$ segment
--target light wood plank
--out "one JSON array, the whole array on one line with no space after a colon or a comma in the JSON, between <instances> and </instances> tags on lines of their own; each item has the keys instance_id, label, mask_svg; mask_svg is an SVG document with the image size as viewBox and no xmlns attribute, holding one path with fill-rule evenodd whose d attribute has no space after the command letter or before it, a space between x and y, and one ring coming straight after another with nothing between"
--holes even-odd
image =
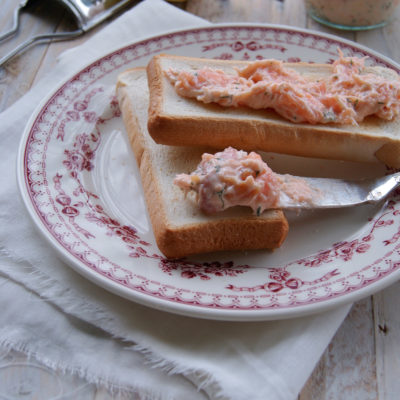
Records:
<instances>
[{"instance_id":1,"label":"light wood plank","mask_svg":"<svg viewBox=\"0 0 400 400\"><path fill-rule=\"evenodd\" d=\"M69 49L78 46L83 43L87 40L98 31L102 27L98 27L83 35L71 40L52 43L46 50L43 57L40 67L35 75L33 80L32 85L36 84L39 80L46 76L47 73L52 70L57 63L57 58L60 54ZM58 32L68 31L71 27L69 18L64 18L66 19L61 20L59 25L55 31Z\"/></svg>"},{"instance_id":2,"label":"light wood plank","mask_svg":"<svg viewBox=\"0 0 400 400\"><path fill-rule=\"evenodd\" d=\"M12 104L30 88L40 66L48 45L39 45L32 48L22 55L11 60L4 68L0 68L0 112ZM10 51L15 48L17 44L34 35L53 32L64 14L64 10L54 4L57 2L47 2L45 10L43 3L39 3L27 12L21 14L21 28L16 36L0 43L0 54L6 54ZM7 0L2 9L2 13L0 13L0 26L2 31L11 27L11 16L19 0Z\"/></svg>"},{"instance_id":3,"label":"light wood plank","mask_svg":"<svg viewBox=\"0 0 400 400\"><path fill-rule=\"evenodd\" d=\"M371 317L373 311L371 297L356 303L339 329L304 388L298 399L303 400L353 399L373 400L377 398L377 387L375 361L374 323Z\"/></svg>"},{"instance_id":4,"label":"light wood plank","mask_svg":"<svg viewBox=\"0 0 400 400\"><path fill-rule=\"evenodd\" d=\"M400 62L400 47L399 43L400 37L400 7L398 7L395 12L393 16L393 20L387 26L383 28L383 34L385 38L388 48L390 49L389 56L398 62Z\"/></svg>"},{"instance_id":5,"label":"light wood plank","mask_svg":"<svg viewBox=\"0 0 400 400\"><path fill-rule=\"evenodd\" d=\"M307 25L307 16L305 8L305 5L303 1L293 0L285 0L282 4L282 15L279 22L281 24L299 27L304 29Z\"/></svg>"},{"instance_id":6,"label":"light wood plank","mask_svg":"<svg viewBox=\"0 0 400 400\"><path fill-rule=\"evenodd\" d=\"M400 296L400 283L397 282L385 290L379 293L374 296L375 329L378 387L379 399L395 399L399 398L400 390L400 382L399 378L400 374L400 316L399 312Z\"/></svg>"}]
</instances>

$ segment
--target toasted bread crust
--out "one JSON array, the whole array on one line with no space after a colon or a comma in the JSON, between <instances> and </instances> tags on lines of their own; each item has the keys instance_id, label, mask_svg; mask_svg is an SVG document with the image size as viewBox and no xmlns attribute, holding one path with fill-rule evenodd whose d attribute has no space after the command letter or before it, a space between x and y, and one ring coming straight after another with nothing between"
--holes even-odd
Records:
<instances>
[{"instance_id":1,"label":"toasted bread crust","mask_svg":"<svg viewBox=\"0 0 400 400\"><path fill-rule=\"evenodd\" d=\"M150 134L157 143L173 145L208 145L220 150L229 145L246 150L250 149L309 157L366 162L380 161L391 167L400 168L400 121L383 121L375 117L369 117L357 127L341 125L325 125L295 124L280 117L272 111L261 111L239 108L232 111L217 105L203 104L191 99L179 99L186 103L192 112L188 115L175 115L165 111L167 102L176 102L179 95L170 92L166 95L168 82L164 75L162 63L164 59L169 59L170 65L174 62L203 65L209 64L215 67L223 65L237 66L247 64L247 62L208 60L166 55L157 55L149 63L147 69L150 97L148 129ZM294 68L301 69L312 68L325 74L330 65L298 63L289 65ZM391 70L384 71L380 68L369 67L370 71L390 74Z\"/></svg>"},{"instance_id":2,"label":"toasted bread crust","mask_svg":"<svg viewBox=\"0 0 400 400\"><path fill-rule=\"evenodd\" d=\"M155 144L143 127L143 116L139 116L135 108L132 97L132 90L139 90L126 83L128 75L145 75L145 70L139 68L127 71L120 76L117 85L117 93L121 111L128 136L140 170L145 198L150 219L157 244L162 253L169 258L180 258L188 255L201 253L227 250L272 249L279 247L285 239L289 228L287 220L281 210L273 210L265 212L259 217L252 215L251 210L223 213L217 216L202 217L198 218L192 216L202 213L196 209L188 213L187 223L173 221L169 210L171 206L163 190L164 171L159 165L155 165L156 152L162 150L165 155L171 153L171 159L178 157L186 151L181 147L164 146ZM179 193L178 202L186 202L183 193ZM182 212L186 212L182 206Z\"/></svg>"}]
</instances>

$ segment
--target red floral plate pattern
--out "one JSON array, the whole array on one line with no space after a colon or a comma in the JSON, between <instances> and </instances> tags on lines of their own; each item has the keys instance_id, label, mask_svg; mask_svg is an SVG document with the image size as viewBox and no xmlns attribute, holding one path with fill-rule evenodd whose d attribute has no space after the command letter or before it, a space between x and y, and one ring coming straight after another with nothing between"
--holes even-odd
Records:
<instances>
[{"instance_id":1,"label":"red floral plate pattern","mask_svg":"<svg viewBox=\"0 0 400 400\"><path fill-rule=\"evenodd\" d=\"M400 215L398 192L381 206L364 206L353 209L305 212L298 214L289 214L290 232L285 244L274 252L260 251L210 254L173 261L165 259L156 246L145 208L139 175L130 149L125 140L124 129L113 90L118 73L133 66L145 66L151 56L159 52L226 59L245 59L276 58L288 61L329 62L336 58L338 46L347 55L368 57L367 63L387 66L400 70L396 64L368 49L329 35L280 26L218 25L202 28L174 32L135 43L106 55L79 72L54 91L38 109L28 125L21 143L18 164L20 188L27 208L42 233L74 269L101 286L119 295L148 306L181 314L206 318L232 320L264 320L297 316L316 312L359 299L385 287L399 278ZM304 175L346 177L376 176L387 172L382 166L310 159L273 154L267 154L267 161L277 172Z\"/></svg>"}]
</instances>

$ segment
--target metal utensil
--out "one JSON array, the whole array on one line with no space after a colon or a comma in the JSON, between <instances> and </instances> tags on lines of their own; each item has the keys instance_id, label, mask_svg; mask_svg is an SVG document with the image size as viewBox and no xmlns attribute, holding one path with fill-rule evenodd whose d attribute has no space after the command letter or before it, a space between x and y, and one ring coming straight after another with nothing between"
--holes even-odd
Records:
<instances>
[{"instance_id":1,"label":"metal utensil","mask_svg":"<svg viewBox=\"0 0 400 400\"><path fill-rule=\"evenodd\" d=\"M338 179L301 177L300 179L306 182L313 194L311 202L307 201L301 202L288 196L283 193L280 198L278 208L291 209L337 208L354 206L369 203L377 203L386 198L400 183L400 172L375 179L357 181L349 181Z\"/></svg>"},{"instance_id":2,"label":"metal utensil","mask_svg":"<svg viewBox=\"0 0 400 400\"><path fill-rule=\"evenodd\" d=\"M26 40L9 53L0 59L0 67L2 66L12 58L26 50L30 47L36 44L45 43L52 41L60 41L70 39L79 36L93 28L120 11L134 0L57 0L65 6L71 13L76 21L78 29L71 31L37 35ZM20 24L20 16L32 0L21 0L14 12L13 21L13 25L11 29L0 35L0 42L5 40L14 35L18 31Z\"/></svg>"}]
</instances>

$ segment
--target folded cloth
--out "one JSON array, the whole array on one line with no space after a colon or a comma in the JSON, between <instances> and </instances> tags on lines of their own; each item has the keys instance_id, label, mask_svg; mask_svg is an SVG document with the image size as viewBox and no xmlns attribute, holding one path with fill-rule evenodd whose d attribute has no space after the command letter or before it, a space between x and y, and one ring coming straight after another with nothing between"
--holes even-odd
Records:
<instances>
[{"instance_id":1,"label":"folded cloth","mask_svg":"<svg viewBox=\"0 0 400 400\"><path fill-rule=\"evenodd\" d=\"M18 145L24 127L38 102L62 80L98 57L128 42L174 29L208 24L202 20L160 0L146 0L131 9L99 32L85 43L62 54L53 70L23 97L0 115L0 161L3 172L0 178L0 275L0 297L3 311L0 315L0 344L29 354L50 368L79 375L90 382L103 385L110 389L141 393L143 398L166 399L294 399L311 373L321 355L351 307L345 306L323 314L282 321L252 322L243 323L200 320L161 312L133 303L109 293L84 279L61 261L50 246L37 233L22 203L17 189L15 171L10 166L15 165Z\"/></svg>"}]
</instances>

